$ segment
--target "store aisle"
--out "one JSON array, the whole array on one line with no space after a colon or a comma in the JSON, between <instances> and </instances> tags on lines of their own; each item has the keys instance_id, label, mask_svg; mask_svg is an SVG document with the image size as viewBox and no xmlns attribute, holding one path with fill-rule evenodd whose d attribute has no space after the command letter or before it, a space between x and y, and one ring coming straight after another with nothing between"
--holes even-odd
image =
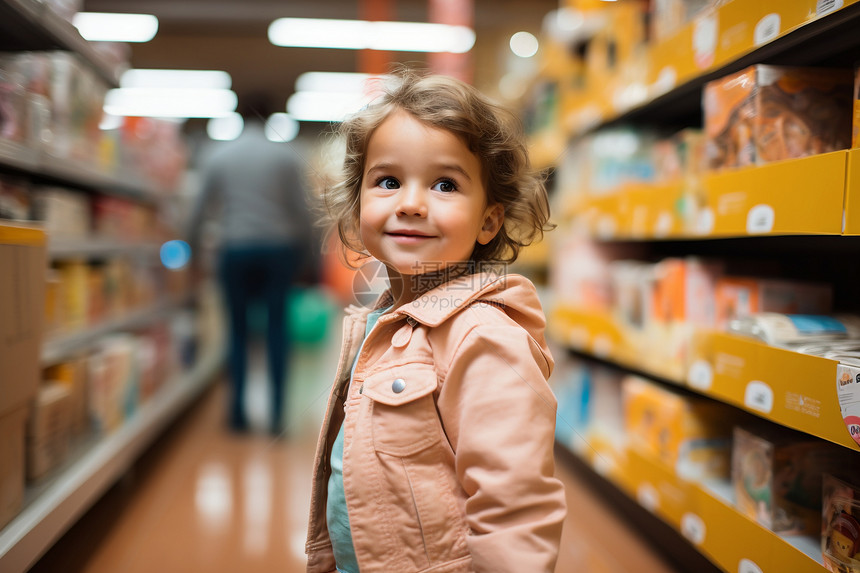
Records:
<instances>
[{"instance_id":1,"label":"store aisle","mask_svg":"<svg viewBox=\"0 0 860 573\"><path fill-rule=\"evenodd\" d=\"M223 426L227 384L219 381L140 461L133 472L112 490L30 571L34 572L95 573L194 572L198 573L276 571L291 573L304 571L304 544L310 488L311 462L316 435L335 358L333 349L304 350L297 358L290 401L293 422L285 436L274 440L263 432L241 436L230 435ZM559 474L566 484L570 513L565 529L557 573L587 572L592 573L670 573L674 571L630 529L623 516L617 515L560 461ZM249 381L251 418L258 427L265 428L265 379L258 374ZM257 356L255 372L262 372L262 361Z\"/></svg>"}]
</instances>

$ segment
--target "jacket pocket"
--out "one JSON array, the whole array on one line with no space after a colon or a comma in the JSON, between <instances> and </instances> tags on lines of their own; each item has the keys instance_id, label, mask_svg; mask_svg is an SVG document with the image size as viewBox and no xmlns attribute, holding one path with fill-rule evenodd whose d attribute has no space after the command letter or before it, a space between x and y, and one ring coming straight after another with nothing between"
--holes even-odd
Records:
<instances>
[{"instance_id":1,"label":"jacket pocket","mask_svg":"<svg viewBox=\"0 0 860 573\"><path fill-rule=\"evenodd\" d=\"M386 369L367 377L363 383L362 394L373 401L371 414L373 441L376 452L402 457L417 453L439 442L442 437L441 424L438 417L433 394L438 384L436 372L430 364L410 364Z\"/></svg>"}]
</instances>

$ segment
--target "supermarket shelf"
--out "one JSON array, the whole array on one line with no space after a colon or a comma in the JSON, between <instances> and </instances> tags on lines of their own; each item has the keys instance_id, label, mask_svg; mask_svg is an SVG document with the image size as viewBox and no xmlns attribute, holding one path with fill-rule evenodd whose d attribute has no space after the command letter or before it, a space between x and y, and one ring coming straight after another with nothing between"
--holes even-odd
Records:
<instances>
[{"instance_id":1,"label":"supermarket shelf","mask_svg":"<svg viewBox=\"0 0 860 573\"><path fill-rule=\"evenodd\" d=\"M5 573L23 573L122 475L145 449L180 412L195 400L212 381L222 361L221 344L213 344L190 372L178 376L169 382L160 393L138 411L124 426L101 440L52 479L27 493L23 511L0 532L0 569Z\"/></svg>"},{"instance_id":2,"label":"supermarket shelf","mask_svg":"<svg viewBox=\"0 0 860 573\"><path fill-rule=\"evenodd\" d=\"M665 337L644 333L630 332L608 315L560 307L552 313L550 334L558 341L577 351L608 361L624 368L686 387L695 392L735 406L775 423L830 441L855 451L860 451L860 446L851 437L842 418L836 390L837 361L769 346L749 338L718 332L697 331L693 329L673 331L677 341L686 338L692 341L687 349L688 358L681 362L666 353Z\"/></svg>"},{"instance_id":3,"label":"supermarket shelf","mask_svg":"<svg viewBox=\"0 0 860 573\"><path fill-rule=\"evenodd\" d=\"M845 215L845 223L843 231L844 235L850 235L855 236L860 235L860 149L853 149L848 152L848 161L846 182L845 205L844 209Z\"/></svg>"},{"instance_id":4,"label":"supermarket shelf","mask_svg":"<svg viewBox=\"0 0 860 573\"><path fill-rule=\"evenodd\" d=\"M103 239L82 240L78 239L65 240L59 239L54 243L49 240L48 255L51 260L104 258L114 256L154 256L158 253L159 245L152 243L139 242L133 243Z\"/></svg>"},{"instance_id":5,"label":"supermarket shelf","mask_svg":"<svg viewBox=\"0 0 860 573\"><path fill-rule=\"evenodd\" d=\"M660 185L631 185L614 194L586 199L566 208L566 215L573 217L596 238L603 240L695 239L785 235L840 235L843 230L843 210L849 157L854 157L856 178L860 156L857 152L840 151L753 167L706 174L702 178L697 190L680 183ZM858 212L851 222L860 218ZM859 179L855 188L860 189Z\"/></svg>"},{"instance_id":6,"label":"supermarket shelf","mask_svg":"<svg viewBox=\"0 0 860 573\"><path fill-rule=\"evenodd\" d=\"M119 87L118 79L108 64L87 41L82 38L75 27L54 13L46 3L35 0L0 0L0 50L49 50L56 49L74 52L86 62L112 87Z\"/></svg>"},{"instance_id":7,"label":"supermarket shelf","mask_svg":"<svg viewBox=\"0 0 860 573\"><path fill-rule=\"evenodd\" d=\"M583 455L568 444L560 445L584 461L596 472L642 506L676 530L698 550L725 571L744 573L758 573L770 571L791 571L795 573L819 573L825 570L820 557L820 546L817 539L801 536L781 536L753 521L734 508L731 501L722 490L729 489L723 483L718 491L707 485L682 480L669 469L630 448L620 452L598 445L587 455ZM608 472L596 462L607 459L619 460L613 472Z\"/></svg>"},{"instance_id":8,"label":"supermarket shelf","mask_svg":"<svg viewBox=\"0 0 860 573\"><path fill-rule=\"evenodd\" d=\"M563 104L564 117L562 123L571 135L580 135L603 124L643 120L660 123L664 120L698 112L700 92L705 83L756 63L790 58L797 65L809 65L859 44L856 27L860 19L858 0L802 0L790 2L779 0L734 0L700 16L664 41L650 47L636 64L638 69L648 70L639 83L631 82L629 75L619 73L592 92L572 97Z\"/></svg>"},{"instance_id":9,"label":"supermarket shelf","mask_svg":"<svg viewBox=\"0 0 860 573\"><path fill-rule=\"evenodd\" d=\"M114 332L129 331L142 328L167 318L174 309L176 304L167 302L157 304L147 308L132 312L122 317L110 320L82 331L49 339L43 344L41 358L42 366L48 366L70 355L93 346L97 341L106 335Z\"/></svg>"},{"instance_id":10,"label":"supermarket shelf","mask_svg":"<svg viewBox=\"0 0 860 573\"><path fill-rule=\"evenodd\" d=\"M31 149L22 145L0 139L0 167L16 170L45 181L89 189L116 196L142 202L155 203L165 193L156 185L132 176L107 173L93 166L86 165L71 159L57 157Z\"/></svg>"}]
</instances>

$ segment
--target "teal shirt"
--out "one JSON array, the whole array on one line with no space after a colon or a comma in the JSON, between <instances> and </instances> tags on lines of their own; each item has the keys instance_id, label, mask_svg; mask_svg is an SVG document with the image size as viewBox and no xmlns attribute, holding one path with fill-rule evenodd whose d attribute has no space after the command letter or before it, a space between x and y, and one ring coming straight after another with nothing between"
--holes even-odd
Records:
<instances>
[{"instance_id":1,"label":"teal shirt","mask_svg":"<svg viewBox=\"0 0 860 573\"><path fill-rule=\"evenodd\" d=\"M343 482L343 467L344 429L342 424L332 448L330 464L331 474L328 483L328 493L326 511L327 524L337 568L343 573L359 573L358 565L351 534ZM381 315L388 311L391 307L371 312L368 316L365 337L370 333ZM354 374L355 361L352 367L351 380ZM355 359L360 355L361 347Z\"/></svg>"}]
</instances>

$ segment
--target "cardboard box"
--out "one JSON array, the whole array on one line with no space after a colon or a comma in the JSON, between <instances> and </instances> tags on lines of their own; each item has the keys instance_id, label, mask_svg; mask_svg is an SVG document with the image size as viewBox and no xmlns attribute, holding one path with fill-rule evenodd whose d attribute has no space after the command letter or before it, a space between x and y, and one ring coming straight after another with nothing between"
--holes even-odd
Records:
<instances>
[{"instance_id":1,"label":"cardboard box","mask_svg":"<svg viewBox=\"0 0 860 573\"><path fill-rule=\"evenodd\" d=\"M70 440L71 393L67 387L58 383L48 383L41 386L27 427L27 478L31 480L39 479L63 462L68 452Z\"/></svg>"},{"instance_id":2,"label":"cardboard box","mask_svg":"<svg viewBox=\"0 0 860 573\"><path fill-rule=\"evenodd\" d=\"M0 530L19 513L22 505L25 483L25 454L24 450L27 407L20 407L0 416Z\"/></svg>"},{"instance_id":3,"label":"cardboard box","mask_svg":"<svg viewBox=\"0 0 860 573\"><path fill-rule=\"evenodd\" d=\"M0 416L28 403L35 396L40 376L40 353L42 324L44 312L44 296L46 263L45 234L42 230L23 226L0 224Z\"/></svg>"},{"instance_id":4,"label":"cardboard box","mask_svg":"<svg viewBox=\"0 0 860 573\"><path fill-rule=\"evenodd\" d=\"M723 328L733 319L746 317L756 313L771 312L786 314L823 315L828 314L832 311L832 286L827 284L737 277L722 277L717 281L716 296L717 326Z\"/></svg>"},{"instance_id":5,"label":"cardboard box","mask_svg":"<svg viewBox=\"0 0 860 573\"><path fill-rule=\"evenodd\" d=\"M82 434L89 430L90 426L87 379L88 367L87 358L83 356L57 364L45 369L43 376L45 383L58 383L64 386L69 390L70 396L69 418L70 432L73 436Z\"/></svg>"},{"instance_id":6,"label":"cardboard box","mask_svg":"<svg viewBox=\"0 0 860 573\"><path fill-rule=\"evenodd\" d=\"M708 162L712 169L740 167L830 152L849 148L851 143L852 86L853 80L849 70L838 70L755 65L735 74L707 83L703 93Z\"/></svg>"},{"instance_id":7,"label":"cardboard box","mask_svg":"<svg viewBox=\"0 0 860 573\"><path fill-rule=\"evenodd\" d=\"M632 448L674 470L678 476L687 479L725 478L729 476L731 443L731 429L734 418L729 407L722 404L694 396L688 396L644 379L629 375L622 381L622 392L626 431Z\"/></svg>"},{"instance_id":8,"label":"cardboard box","mask_svg":"<svg viewBox=\"0 0 860 573\"><path fill-rule=\"evenodd\" d=\"M818 535L821 530L822 496L822 474L839 472L856 473L858 466L843 448L822 440L781 427L765 425L748 428L735 427L732 457L732 481L738 510L772 530L786 534L803 534Z\"/></svg>"}]
</instances>

